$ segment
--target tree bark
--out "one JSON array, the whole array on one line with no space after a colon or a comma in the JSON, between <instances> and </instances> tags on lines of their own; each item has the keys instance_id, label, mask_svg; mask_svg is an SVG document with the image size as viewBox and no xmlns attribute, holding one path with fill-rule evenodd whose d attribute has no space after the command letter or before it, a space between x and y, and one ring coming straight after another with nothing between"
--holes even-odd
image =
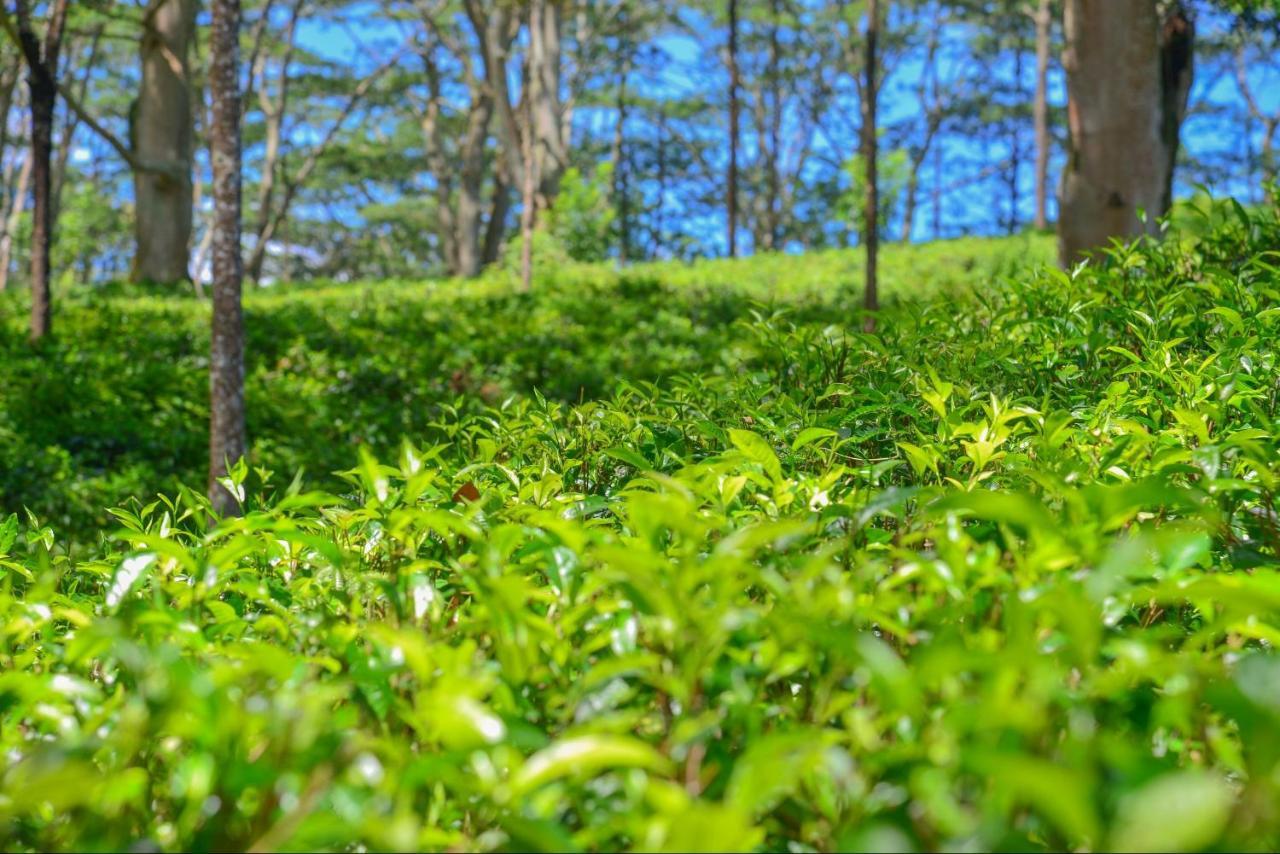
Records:
<instances>
[{"instance_id":1,"label":"tree bark","mask_svg":"<svg viewBox=\"0 0 1280 854\"><path fill-rule=\"evenodd\" d=\"M481 237L483 214L483 189L487 168L486 148L493 111L493 100L485 87L472 82L466 129L460 145L457 211L454 221L456 254L456 274L468 278L478 275L485 263Z\"/></svg>"},{"instance_id":2,"label":"tree bark","mask_svg":"<svg viewBox=\"0 0 1280 854\"><path fill-rule=\"evenodd\" d=\"M628 109L627 90L632 61L632 49L629 41L623 38L619 46L619 63L615 104L615 121L610 160L612 168L613 196L618 219L619 251L619 261L623 264L627 263L631 244L628 187L626 168L625 130Z\"/></svg>"},{"instance_id":3,"label":"tree bark","mask_svg":"<svg viewBox=\"0 0 1280 854\"><path fill-rule=\"evenodd\" d=\"M878 309L878 229L877 120L877 45L879 33L879 0L867 0L867 27L865 37L864 71L865 77L861 101L861 131L865 171L864 242L866 254L864 304L867 314L864 324L867 333L875 330L875 313Z\"/></svg>"},{"instance_id":4,"label":"tree bark","mask_svg":"<svg viewBox=\"0 0 1280 854\"><path fill-rule=\"evenodd\" d=\"M1019 116L1015 113L1010 116L1010 167L1007 177L1009 216L1006 224L1008 235L1016 235L1019 224L1018 208L1020 199L1018 182L1022 169L1022 142ZM1023 76L1023 48L1021 36L1015 34L1013 47L1014 55L1014 88L1021 96ZM1020 96L1019 103L1026 103Z\"/></svg>"},{"instance_id":5,"label":"tree bark","mask_svg":"<svg viewBox=\"0 0 1280 854\"><path fill-rule=\"evenodd\" d=\"M1035 202L1034 225L1036 229L1045 229L1048 225L1047 207L1048 191L1048 175L1051 141L1049 132L1047 82L1050 57L1052 17L1051 0L1039 0L1034 19L1036 35L1036 86L1033 104L1033 118L1036 152L1035 175Z\"/></svg>"},{"instance_id":6,"label":"tree bark","mask_svg":"<svg viewBox=\"0 0 1280 854\"><path fill-rule=\"evenodd\" d=\"M52 206L52 140L56 94L56 87L52 80L53 68L38 66L29 77L32 123L32 182L34 190L31 248L31 307L30 336L33 341L38 341L48 334L51 328L50 260L53 225Z\"/></svg>"},{"instance_id":7,"label":"tree bark","mask_svg":"<svg viewBox=\"0 0 1280 854\"><path fill-rule=\"evenodd\" d=\"M522 151L522 182L521 193L522 201L520 221L521 227L521 283L524 291L531 291L533 267L532 248L536 211L537 165L532 131L534 120L533 113L532 98L526 96L524 103L527 120L524 131L521 135ZM531 62L526 64L527 74L525 79L528 86L532 73ZM531 9L531 18L536 17L537 12Z\"/></svg>"},{"instance_id":8,"label":"tree bark","mask_svg":"<svg viewBox=\"0 0 1280 854\"><path fill-rule=\"evenodd\" d=\"M17 2L17 34L28 69L28 86L30 95L32 183L34 192L31 252L31 314L30 337L33 342L39 342L51 330L50 255L53 227L51 167L53 123L58 89L57 85L58 65L69 0L56 0L51 4L44 40L38 39L34 29L31 6L27 0Z\"/></svg>"},{"instance_id":9,"label":"tree bark","mask_svg":"<svg viewBox=\"0 0 1280 854\"><path fill-rule=\"evenodd\" d=\"M25 197L30 177L30 156L22 157L20 167L17 163L18 156L5 158L3 211L0 217L0 292L7 288L13 228L17 223L12 213L25 205ZM18 80L20 76L23 62L21 56L14 56L11 64L5 66L0 76L0 116L8 117L14 104ZM8 131L7 121L0 121L0 157L4 156L11 141ZM13 180L15 167L18 172L17 181Z\"/></svg>"},{"instance_id":10,"label":"tree bark","mask_svg":"<svg viewBox=\"0 0 1280 854\"><path fill-rule=\"evenodd\" d=\"M729 157L727 181L727 245L729 257L737 257L737 218L738 200L737 196L738 170L739 112L740 108L738 96L740 83L738 61L738 25L737 0L728 0L728 39L727 58L730 82L729 89L729 122L728 137Z\"/></svg>"},{"instance_id":11,"label":"tree bark","mask_svg":"<svg viewBox=\"0 0 1280 854\"><path fill-rule=\"evenodd\" d=\"M193 199L192 172L194 123L190 74L190 50L195 37L196 0L153 0L145 13L140 48L142 76L132 129L132 146L140 160L168 164L170 171L134 170L136 252L131 273L132 280L171 283L187 281L192 233Z\"/></svg>"},{"instance_id":12,"label":"tree bark","mask_svg":"<svg viewBox=\"0 0 1280 854\"><path fill-rule=\"evenodd\" d=\"M781 25L781 6L779 0L770 0L769 57L769 82L770 98L768 159L764 165L767 170L767 192L765 226L763 232L765 239L765 249L773 251L779 248L781 241L781 213L782 191L781 186L782 152L781 135L784 104L782 90L780 29Z\"/></svg>"},{"instance_id":13,"label":"tree bark","mask_svg":"<svg viewBox=\"0 0 1280 854\"><path fill-rule=\"evenodd\" d=\"M238 42L241 17L240 0L213 0L209 74L212 105L212 124L210 132L214 208L212 258L212 312L210 374L210 459L208 491L213 510L220 515L235 514L241 510L238 499L217 481L247 452L244 395L244 339L241 294L243 275L243 261L241 251L241 222L242 192Z\"/></svg>"},{"instance_id":14,"label":"tree bark","mask_svg":"<svg viewBox=\"0 0 1280 854\"><path fill-rule=\"evenodd\" d=\"M1064 20L1066 47L1063 62L1067 74L1070 151L1064 176L1059 219L1059 261L1066 267L1093 250L1105 247L1112 238L1124 239L1157 232L1157 218L1164 210L1172 159L1167 144L1168 127L1164 121L1159 21L1156 0L1066 0Z\"/></svg>"},{"instance_id":15,"label":"tree bark","mask_svg":"<svg viewBox=\"0 0 1280 854\"><path fill-rule=\"evenodd\" d=\"M1164 151L1163 197L1159 212L1162 216L1171 209L1173 195L1174 175L1180 143L1180 130L1186 115L1190 91L1194 74L1194 46L1195 30L1194 23L1183 3L1176 0L1164 6L1160 30L1160 42L1161 120L1160 133Z\"/></svg>"},{"instance_id":16,"label":"tree bark","mask_svg":"<svg viewBox=\"0 0 1280 854\"><path fill-rule=\"evenodd\" d=\"M483 265L490 265L498 261L506 231L507 220L511 202L510 186L504 170L499 168L495 170L489 213L486 223L482 251Z\"/></svg>"},{"instance_id":17,"label":"tree bark","mask_svg":"<svg viewBox=\"0 0 1280 854\"><path fill-rule=\"evenodd\" d=\"M560 92L562 73L562 3L557 0L530 0L529 24L530 98L530 123L534 133L536 172L536 203L538 212L547 211L557 195L560 183L569 161L569 130L565 123L565 106L562 102Z\"/></svg>"},{"instance_id":18,"label":"tree bark","mask_svg":"<svg viewBox=\"0 0 1280 854\"><path fill-rule=\"evenodd\" d=\"M32 157L28 154L23 160L14 190L9 200L9 204L3 230L0 234L0 292L7 288L12 262L14 237L18 229L27 201L32 174Z\"/></svg>"}]
</instances>

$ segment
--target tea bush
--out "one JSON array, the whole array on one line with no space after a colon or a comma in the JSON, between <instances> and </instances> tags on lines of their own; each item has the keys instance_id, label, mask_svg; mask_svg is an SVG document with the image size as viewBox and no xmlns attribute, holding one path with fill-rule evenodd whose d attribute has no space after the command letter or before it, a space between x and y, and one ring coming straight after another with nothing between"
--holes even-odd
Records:
<instances>
[{"instance_id":1,"label":"tea bush","mask_svg":"<svg viewBox=\"0 0 1280 854\"><path fill-rule=\"evenodd\" d=\"M1270 850L1280 845L1280 609L1275 339L1280 327L1280 230L1274 217L1244 213L1195 240L1129 247L1069 274L1040 268L1004 285L897 302L867 336L843 301L803 297L751 311L729 290L625 279L518 297L479 293L408 305L473 330L524 307L529 338L482 339L453 364L486 364L502 393L470 392L376 426L409 437L394 455L351 447L341 486L317 492L287 469L242 466L229 482L245 502L245 517L210 523L204 498L187 489L112 511L118 531L91 555L69 554L58 533L33 518L0 525L0 750L0 837L13 849L857 850L967 849ZM296 415L313 443L324 416L360 421L352 382L383 408L405 393L390 355L359 376L337 376L351 353L374 354L398 321L396 294L340 290L267 298L298 337L262 341L255 396L280 395L266 455L289 461L288 418ZM156 302L119 312L132 329L175 330L187 310ZM198 358L195 347L130 362L139 375ZM522 382L554 393L508 394Z\"/></svg>"},{"instance_id":2,"label":"tea bush","mask_svg":"<svg viewBox=\"0 0 1280 854\"><path fill-rule=\"evenodd\" d=\"M290 475L304 467L315 486L337 488L331 472L348 467L361 445L384 457L395 453L401 436L434 436L433 422L453 411L479 412L486 404L534 391L567 402L610 395L619 380L655 380L674 373L730 370L740 321L761 305L783 305L798 318L830 321L852 315L861 285L857 255L846 250L805 256L762 256L749 261L648 265L620 274L601 266L543 264L544 275L533 294L520 293L511 274L501 271L480 282L389 282L276 287L249 294L246 303L248 416L256 464ZM64 534L87 540L110 523L105 509L128 499L200 482L206 464L208 304L185 297L156 297L154 287L58 294L54 339L34 351L27 342L25 307L11 294L0 302L0 511L20 513L27 507ZM1014 270L1026 257L1049 258L1050 241L1038 238L951 241L920 247L893 247L885 255L885 285L890 297L983 286Z\"/></svg>"}]
</instances>

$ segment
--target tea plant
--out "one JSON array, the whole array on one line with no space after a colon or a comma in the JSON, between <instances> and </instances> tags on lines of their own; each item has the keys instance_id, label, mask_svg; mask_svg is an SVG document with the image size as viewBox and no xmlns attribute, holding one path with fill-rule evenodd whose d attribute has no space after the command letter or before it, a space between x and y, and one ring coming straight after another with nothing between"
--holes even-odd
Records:
<instances>
[{"instance_id":1,"label":"tea plant","mask_svg":"<svg viewBox=\"0 0 1280 854\"><path fill-rule=\"evenodd\" d=\"M1275 340L1280 324L1280 229L1273 217L1243 213L1197 239L1119 248L1103 263L1064 273L1028 270L1007 284L898 302L869 337L838 298L743 308L715 287L692 292L660 319L679 331L666 338L618 333L675 297L668 284L602 279L599 295L550 290L523 301L532 315L555 304L556 321L529 320L530 339L477 340L475 348L538 348L558 327L580 352L546 350L547 374L519 380L552 392L475 391L376 425L401 441L395 454L352 447L339 484L318 492L287 468L241 466L228 483L246 505L244 518L210 521L204 499L187 489L111 511L117 530L93 555L69 553L58 533L33 517L0 525L0 750L0 831L8 848L599 850L1275 849L1280 839L1280 601ZM340 352L267 341L283 389L333 390ZM281 312L345 305L346 341L378 337L396 303L321 292L279 299ZM440 302L467 329L510 296ZM587 364L612 393L576 395L557 371ZM608 302L616 313L597 339L585 314ZM402 391L373 385L366 392L383 408Z\"/></svg>"}]
</instances>

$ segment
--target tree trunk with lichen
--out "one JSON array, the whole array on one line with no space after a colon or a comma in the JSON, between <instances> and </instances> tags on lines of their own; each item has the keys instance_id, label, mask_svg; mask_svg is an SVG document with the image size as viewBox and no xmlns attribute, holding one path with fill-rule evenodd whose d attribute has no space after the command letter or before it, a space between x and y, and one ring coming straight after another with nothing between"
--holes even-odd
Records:
<instances>
[{"instance_id":1,"label":"tree trunk with lichen","mask_svg":"<svg viewBox=\"0 0 1280 854\"><path fill-rule=\"evenodd\" d=\"M243 271L241 248L241 155L238 41L240 18L240 0L213 0L210 45L210 85L212 104L210 143L213 172L212 311L210 374L210 461L208 491L214 510L220 515L234 514L241 510L238 500L218 482L236 462L245 456L247 448L244 397L244 340L241 295Z\"/></svg>"}]
</instances>

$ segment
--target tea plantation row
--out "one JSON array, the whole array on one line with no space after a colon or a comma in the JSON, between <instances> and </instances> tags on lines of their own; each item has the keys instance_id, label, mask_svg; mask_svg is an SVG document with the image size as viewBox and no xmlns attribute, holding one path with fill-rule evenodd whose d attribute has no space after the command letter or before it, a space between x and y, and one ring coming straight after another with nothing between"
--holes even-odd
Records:
<instances>
[{"instance_id":1,"label":"tea plantation row","mask_svg":"<svg viewBox=\"0 0 1280 854\"><path fill-rule=\"evenodd\" d=\"M716 287L576 271L521 296L495 281L470 294L340 288L256 299L251 310L257 457L277 470L237 473L247 515L210 526L202 497L185 488L114 511L115 537L68 553L65 534L40 522L0 526L0 837L8 848L579 850L1275 849L1280 843L1280 611L1276 338L1280 330L1280 229L1274 216L1244 213L1203 238L1128 249L1072 274L1030 269L1003 283L977 262L975 286L896 302L870 337L853 320L852 295L784 286L773 307L750 307L751 281ZM50 372L74 385L84 410L43 405L50 438L84 434L56 488L23 487L73 522L83 497L134 479L189 475L184 436L200 412L194 310L179 301L105 301L77 317L85 330L119 326L119 349L62 342ZM292 474L297 463L345 468L343 484L319 493ZM121 446L88 425L91 411L119 417ZM33 443L25 409L7 406L8 430ZM30 374L16 385L36 404L41 380ZM99 481L78 474L88 458L105 460ZM9 364L36 366L9 343ZM32 479L48 456L29 448Z\"/></svg>"}]
</instances>

